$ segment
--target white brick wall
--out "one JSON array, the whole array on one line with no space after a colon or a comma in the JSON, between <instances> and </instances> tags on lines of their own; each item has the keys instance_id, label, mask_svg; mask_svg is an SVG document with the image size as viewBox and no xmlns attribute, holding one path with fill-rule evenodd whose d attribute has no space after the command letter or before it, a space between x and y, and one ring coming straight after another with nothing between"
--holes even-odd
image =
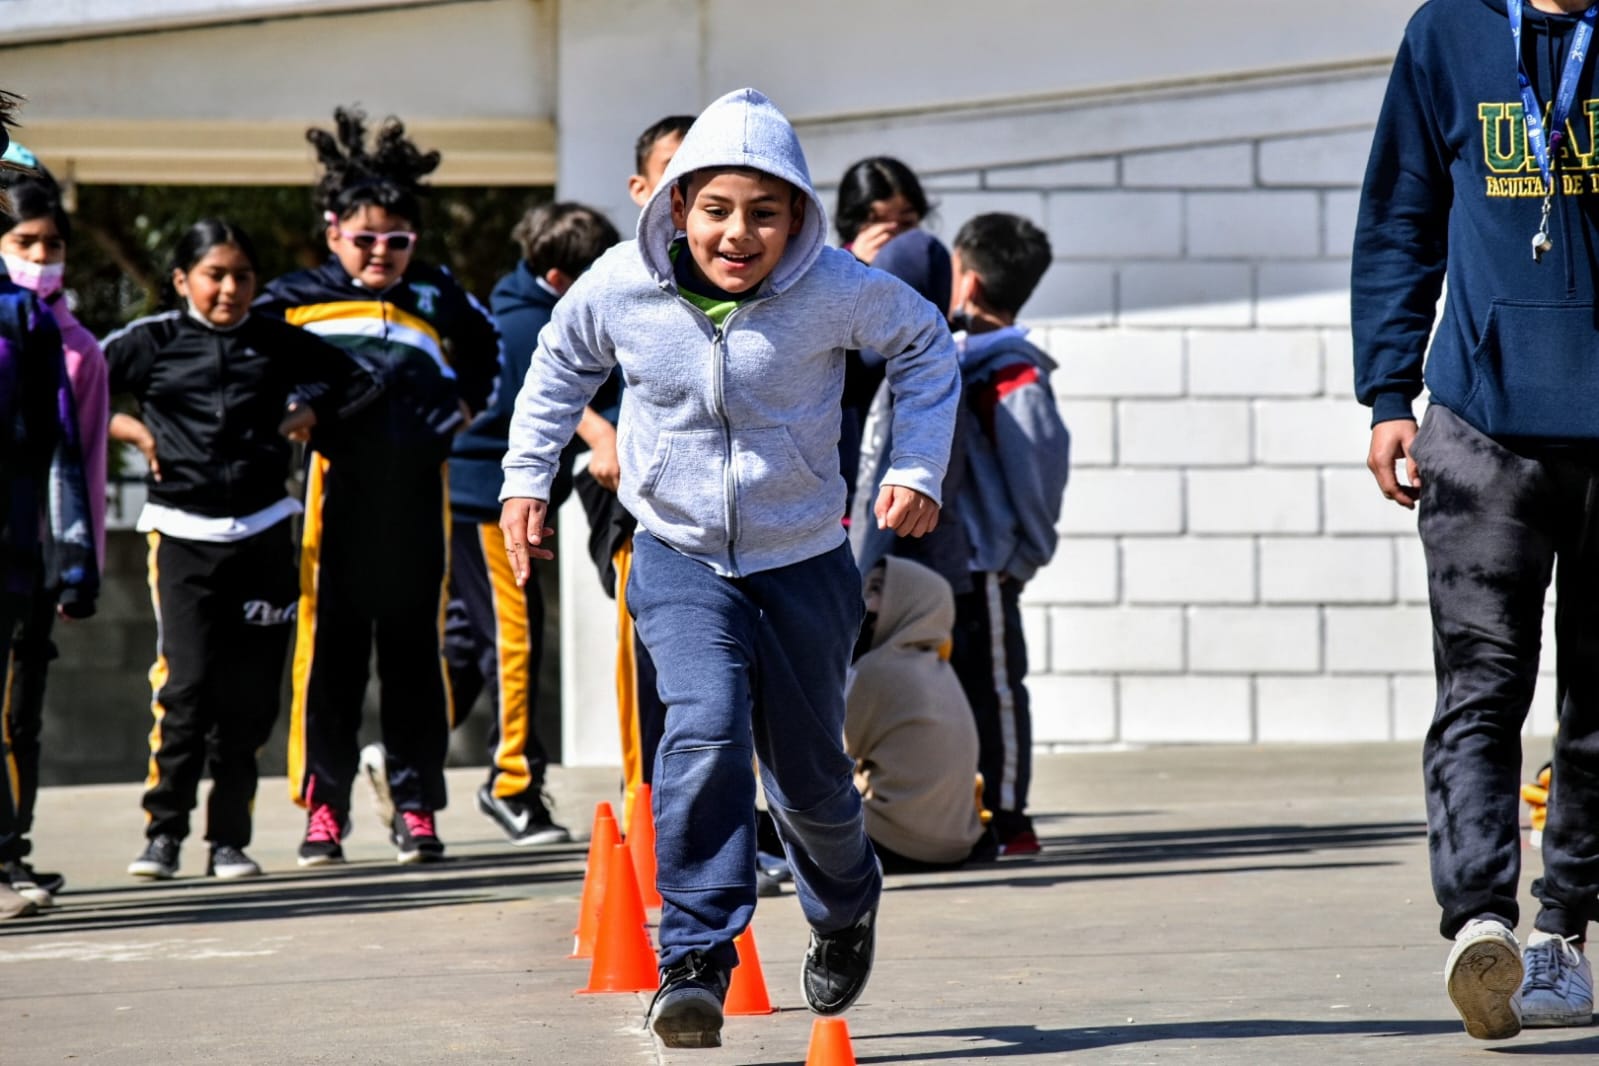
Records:
<instances>
[{"instance_id":1,"label":"white brick wall","mask_svg":"<svg viewBox=\"0 0 1599 1066\"><path fill-rule=\"evenodd\" d=\"M1354 401L1348 303L1349 255L1371 127L1352 128L1336 102L1346 83L1369 123L1376 116L1371 82L1333 78L1316 92L1328 125L1297 130L1288 116L1304 112L1305 97L1259 91L1250 100L1285 125L1198 146L1153 138L1119 153L980 163L943 188L944 218L986 209L1041 210L1057 257L1026 316L1059 365L1052 382L1074 436L1073 475L1064 504L1060 550L1024 593L1024 619L1031 648L1036 741L1048 744L1416 739L1432 717L1433 687L1426 577L1413 514L1381 498L1365 465L1370 415ZM1209 130L1232 130L1232 96L1197 86L1184 99L1201 114L1209 91L1218 93ZM1553 708L1538 704L1528 728L1552 723Z\"/></svg>"}]
</instances>

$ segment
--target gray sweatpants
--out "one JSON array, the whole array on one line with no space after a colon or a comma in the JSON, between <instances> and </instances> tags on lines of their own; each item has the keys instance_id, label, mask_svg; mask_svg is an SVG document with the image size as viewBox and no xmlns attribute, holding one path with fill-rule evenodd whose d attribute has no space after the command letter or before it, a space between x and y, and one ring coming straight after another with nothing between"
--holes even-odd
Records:
<instances>
[{"instance_id":1,"label":"gray sweatpants","mask_svg":"<svg viewBox=\"0 0 1599 1066\"><path fill-rule=\"evenodd\" d=\"M1452 412L1434 404L1427 412L1412 450L1422 478L1419 525L1427 562L1438 694L1435 715L1423 749L1432 877L1446 938L1474 918L1495 917L1514 927L1518 920L1520 732L1533 695L1540 653L1541 620L1547 588L1558 558L1560 606L1556 619L1562 693L1543 852L1545 874L1532 887L1541 905L1535 928L1564 936L1582 936L1599 909L1599 514L1599 450L1513 449L1482 434Z\"/></svg>"}]
</instances>

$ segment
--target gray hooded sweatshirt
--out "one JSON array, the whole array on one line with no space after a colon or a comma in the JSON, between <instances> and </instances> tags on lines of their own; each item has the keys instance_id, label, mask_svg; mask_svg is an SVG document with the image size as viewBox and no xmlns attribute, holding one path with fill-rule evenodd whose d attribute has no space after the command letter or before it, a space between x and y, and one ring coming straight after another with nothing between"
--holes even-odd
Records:
<instances>
[{"instance_id":1,"label":"gray hooded sweatshirt","mask_svg":"<svg viewBox=\"0 0 1599 1066\"><path fill-rule=\"evenodd\" d=\"M542 333L513 413L501 498L548 499L559 453L574 431L583 407L616 364L626 382L618 429L621 502L651 535L727 577L797 564L842 543L845 482L839 472L840 403L846 350L867 348L885 354L897 415L892 455L883 483L911 487L938 501L961 388L956 350L938 311L909 286L824 243L828 224L795 133L783 114L761 93L745 88L711 103L691 128L638 221L637 239L611 248L566 293ZM678 292L669 248L675 236L669 194L679 175L708 167L748 167L782 178L806 196L803 225L759 290L730 313L720 328Z\"/></svg>"}]
</instances>

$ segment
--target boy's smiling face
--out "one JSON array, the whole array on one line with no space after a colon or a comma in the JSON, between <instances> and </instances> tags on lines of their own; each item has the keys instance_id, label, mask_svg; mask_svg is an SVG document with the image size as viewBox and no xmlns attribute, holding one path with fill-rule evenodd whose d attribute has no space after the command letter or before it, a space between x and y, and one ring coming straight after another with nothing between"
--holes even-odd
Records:
<instances>
[{"instance_id":1,"label":"boy's smiling face","mask_svg":"<svg viewBox=\"0 0 1599 1066\"><path fill-rule=\"evenodd\" d=\"M789 239L801 230L805 201L786 180L746 168L696 172L690 176L686 198L680 185L671 189L672 223L685 233L694 272L702 280L730 295L754 291L782 259Z\"/></svg>"}]
</instances>

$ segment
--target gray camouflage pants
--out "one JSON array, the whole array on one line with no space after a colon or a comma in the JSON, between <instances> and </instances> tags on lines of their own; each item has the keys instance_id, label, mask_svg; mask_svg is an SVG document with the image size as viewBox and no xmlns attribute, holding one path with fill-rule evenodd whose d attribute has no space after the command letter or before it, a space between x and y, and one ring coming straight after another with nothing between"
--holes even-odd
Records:
<instances>
[{"instance_id":1,"label":"gray camouflage pants","mask_svg":"<svg viewBox=\"0 0 1599 1066\"><path fill-rule=\"evenodd\" d=\"M1432 877L1446 938L1477 917L1496 917L1514 927L1518 919L1520 732L1532 699L1538 667L1544 598L1558 558L1560 609L1555 620L1562 694L1543 850L1545 873L1532 887L1542 907L1534 925L1545 932L1580 937L1599 909L1599 520L1599 449L1512 449L1482 434L1452 412L1435 405L1428 410L1412 450L1422 478L1419 525L1427 562L1438 696L1423 756Z\"/></svg>"}]
</instances>

